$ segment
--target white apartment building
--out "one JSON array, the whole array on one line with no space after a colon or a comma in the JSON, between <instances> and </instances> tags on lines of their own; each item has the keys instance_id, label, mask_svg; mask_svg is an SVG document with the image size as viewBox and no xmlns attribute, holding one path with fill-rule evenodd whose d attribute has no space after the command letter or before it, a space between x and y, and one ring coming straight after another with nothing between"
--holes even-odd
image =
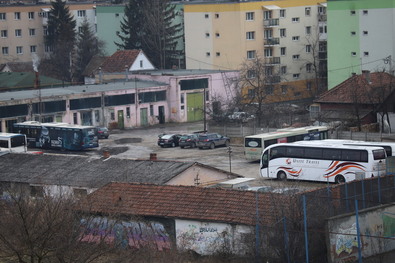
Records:
<instances>
[{"instance_id":1,"label":"white apartment building","mask_svg":"<svg viewBox=\"0 0 395 263\"><path fill-rule=\"evenodd\" d=\"M0 64L4 64L8 62L30 62L36 54L38 58L43 58L51 51L49 47L44 44L44 37L47 31L48 12L52 9L50 4L41 4L5 5L1 4L0 9ZM95 6L94 2L89 4L69 4L67 5L77 24L77 31L85 19L92 25L93 32L96 32Z\"/></svg>"}]
</instances>

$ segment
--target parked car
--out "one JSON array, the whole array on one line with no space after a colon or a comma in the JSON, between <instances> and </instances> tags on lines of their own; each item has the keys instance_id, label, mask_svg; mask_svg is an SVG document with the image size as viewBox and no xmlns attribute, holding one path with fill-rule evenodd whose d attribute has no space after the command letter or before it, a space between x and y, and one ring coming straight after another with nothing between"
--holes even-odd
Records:
<instances>
[{"instance_id":1,"label":"parked car","mask_svg":"<svg viewBox=\"0 0 395 263\"><path fill-rule=\"evenodd\" d=\"M179 146L182 148L188 147L193 148L195 148L197 144L198 139L198 135L196 134L185 134L181 136L179 142Z\"/></svg>"},{"instance_id":2,"label":"parked car","mask_svg":"<svg viewBox=\"0 0 395 263\"><path fill-rule=\"evenodd\" d=\"M224 146L228 147L230 143L230 138L225 136L223 136L217 133L206 133L205 134L201 134L198 136L198 140L197 147L198 145L199 149L208 148L213 149L218 146Z\"/></svg>"},{"instance_id":3,"label":"parked car","mask_svg":"<svg viewBox=\"0 0 395 263\"><path fill-rule=\"evenodd\" d=\"M179 145L179 139L181 135L179 134L162 134L164 135L159 135L158 142L158 146L163 147L169 146L171 147L175 147Z\"/></svg>"},{"instance_id":4,"label":"parked car","mask_svg":"<svg viewBox=\"0 0 395 263\"><path fill-rule=\"evenodd\" d=\"M109 132L108 128L104 127L98 127L97 130L97 135L99 139L104 139L102 138L108 139L109 135L110 135Z\"/></svg>"}]
</instances>

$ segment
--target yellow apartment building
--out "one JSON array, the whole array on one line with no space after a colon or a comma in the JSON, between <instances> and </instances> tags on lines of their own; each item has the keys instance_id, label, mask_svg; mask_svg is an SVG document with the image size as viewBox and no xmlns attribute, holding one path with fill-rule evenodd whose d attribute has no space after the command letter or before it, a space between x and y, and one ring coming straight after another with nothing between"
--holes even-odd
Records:
<instances>
[{"instance_id":1,"label":"yellow apartment building","mask_svg":"<svg viewBox=\"0 0 395 263\"><path fill-rule=\"evenodd\" d=\"M311 0L281 0L275 1L199 3L194 2L186 3L184 8L186 68L191 69L201 69L234 70L240 69L242 64L259 56L265 60L265 64L273 76L274 82L273 88L268 89L267 102L298 100L314 96L318 87L317 74L321 74L326 68L326 2L321 3Z\"/></svg>"}]
</instances>

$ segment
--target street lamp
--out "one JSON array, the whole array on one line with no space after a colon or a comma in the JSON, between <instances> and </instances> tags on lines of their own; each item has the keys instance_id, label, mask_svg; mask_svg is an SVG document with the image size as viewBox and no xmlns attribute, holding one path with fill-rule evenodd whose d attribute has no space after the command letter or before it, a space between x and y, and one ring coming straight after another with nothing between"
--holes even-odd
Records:
<instances>
[{"instance_id":1,"label":"street lamp","mask_svg":"<svg viewBox=\"0 0 395 263\"><path fill-rule=\"evenodd\" d=\"M231 156L232 150L230 146L229 146L227 150L227 151L229 155L229 160L230 174L232 172L231 169Z\"/></svg>"}]
</instances>

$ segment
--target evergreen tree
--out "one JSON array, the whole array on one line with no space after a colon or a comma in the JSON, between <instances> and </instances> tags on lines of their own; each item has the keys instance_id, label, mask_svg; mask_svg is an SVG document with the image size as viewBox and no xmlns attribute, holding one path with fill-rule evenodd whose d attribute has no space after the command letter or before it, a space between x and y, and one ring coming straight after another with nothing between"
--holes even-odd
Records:
<instances>
[{"instance_id":1,"label":"evergreen tree","mask_svg":"<svg viewBox=\"0 0 395 263\"><path fill-rule=\"evenodd\" d=\"M80 31L78 35L77 42L77 49L76 60L75 69L76 67L75 74L75 78L80 81L83 81L82 73L92 58L97 55L103 55L103 49L104 43L98 40L94 34L92 30L90 25L86 19L81 25Z\"/></svg>"},{"instance_id":2,"label":"evergreen tree","mask_svg":"<svg viewBox=\"0 0 395 263\"><path fill-rule=\"evenodd\" d=\"M182 24L176 24L175 19L176 15L175 11L176 5L171 4L169 0L152 0L145 2L144 15L146 23L144 25L144 32L145 37L143 38L144 44L144 51L154 64L155 63L160 69L169 68L178 63L176 61L181 52L176 49L178 41L181 37Z\"/></svg>"},{"instance_id":3,"label":"evergreen tree","mask_svg":"<svg viewBox=\"0 0 395 263\"><path fill-rule=\"evenodd\" d=\"M142 49L143 24L144 20L143 14L144 0L129 0L128 4L125 6L124 17L122 22L121 20L121 32L117 32L117 36L119 37L121 41L120 43L114 42L120 49Z\"/></svg>"},{"instance_id":4,"label":"evergreen tree","mask_svg":"<svg viewBox=\"0 0 395 263\"><path fill-rule=\"evenodd\" d=\"M71 62L72 54L76 38L76 31L75 33L76 22L71 15L67 6L66 3L61 0L57 0L51 3L53 4L48 16L48 33L45 37L45 43L53 49L49 62L52 66L53 73L56 77L65 81L68 81L72 79L71 68Z\"/></svg>"}]
</instances>

